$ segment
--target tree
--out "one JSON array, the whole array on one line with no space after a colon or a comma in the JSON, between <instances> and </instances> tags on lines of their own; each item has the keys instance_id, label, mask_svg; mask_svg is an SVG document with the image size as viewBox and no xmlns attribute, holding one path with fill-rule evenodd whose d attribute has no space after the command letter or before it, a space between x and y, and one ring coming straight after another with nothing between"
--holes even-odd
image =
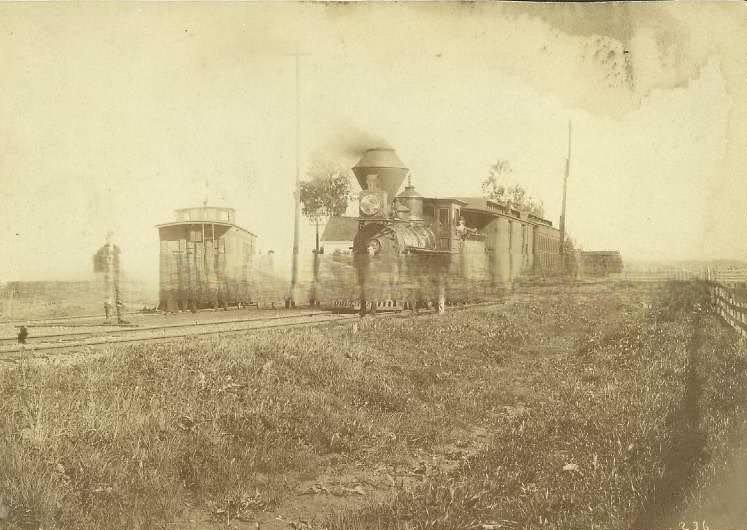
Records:
<instances>
[{"instance_id":1,"label":"tree","mask_svg":"<svg viewBox=\"0 0 747 530\"><path fill-rule=\"evenodd\" d=\"M566 234L565 239L561 253L563 261L563 273L572 278L578 277L580 264L579 261L579 256L575 251L577 248L576 242L570 234Z\"/></svg>"},{"instance_id":2,"label":"tree","mask_svg":"<svg viewBox=\"0 0 747 530\"><path fill-rule=\"evenodd\" d=\"M542 202L530 196L522 186L516 183L511 183L510 176L512 172L512 168L507 160L500 159L490 167L489 175L482 182L482 189L485 197L505 205L511 207L526 211L540 217L544 216L544 208Z\"/></svg>"},{"instance_id":3,"label":"tree","mask_svg":"<svg viewBox=\"0 0 747 530\"><path fill-rule=\"evenodd\" d=\"M527 201L527 210L531 213L539 217L544 218L544 206L542 201L529 197Z\"/></svg>"},{"instance_id":4,"label":"tree","mask_svg":"<svg viewBox=\"0 0 747 530\"><path fill-rule=\"evenodd\" d=\"M346 211L351 194L350 177L348 170L334 163L323 161L317 161L311 165L307 174L309 180L301 182L299 192L303 215L315 224L316 234L316 241L314 253L313 281L310 299L311 305L318 305L317 294L317 289L319 266L319 226L328 217L341 215Z\"/></svg>"},{"instance_id":5,"label":"tree","mask_svg":"<svg viewBox=\"0 0 747 530\"><path fill-rule=\"evenodd\" d=\"M508 192L509 202L511 206L516 208L523 209L527 209L525 206L529 198L527 193L525 189L518 184L514 184L508 188Z\"/></svg>"},{"instance_id":6,"label":"tree","mask_svg":"<svg viewBox=\"0 0 747 530\"><path fill-rule=\"evenodd\" d=\"M576 242L574 238L569 234L566 233L565 236L564 247L564 251L567 252L572 252L577 249L576 248Z\"/></svg>"},{"instance_id":7,"label":"tree","mask_svg":"<svg viewBox=\"0 0 747 530\"><path fill-rule=\"evenodd\" d=\"M319 226L328 217L341 215L346 211L351 195L350 176L348 170L334 163L328 162L314 162L307 173L309 180L300 182L300 197L303 215L315 225L316 231L316 241L315 252L319 254Z\"/></svg>"},{"instance_id":8,"label":"tree","mask_svg":"<svg viewBox=\"0 0 747 530\"><path fill-rule=\"evenodd\" d=\"M508 176L513 172L508 161L499 159L495 164L490 167L489 175L482 181L482 189L486 198L502 203L506 203L508 198L507 187Z\"/></svg>"}]
</instances>

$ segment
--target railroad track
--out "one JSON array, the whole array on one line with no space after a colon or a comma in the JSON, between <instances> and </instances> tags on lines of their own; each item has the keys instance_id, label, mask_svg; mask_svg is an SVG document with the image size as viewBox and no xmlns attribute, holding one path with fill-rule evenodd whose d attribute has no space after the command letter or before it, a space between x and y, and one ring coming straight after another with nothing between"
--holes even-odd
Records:
<instances>
[{"instance_id":1,"label":"railroad track","mask_svg":"<svg viewBox=\"0 0 747 530\"><path fill-rule=\"evenodd\" d=\"M62 316L54 317L20 319L0 320L0 325L23 325L29 323L41 323L64 322L78 320L94 320L103 318L101 314L92 314L90 315ZM124 316L128 316L148 314L150 313L143 313L139 311L127 312L121 314Z\"/></svg>"},{"instance_id":2,"label":"railroad track","mask_svg":"<svg viewBox=\"0 0 747 530\"><path fill-rule=\"evenodd\" d=\"M38 327L48 327L45 325L58 325L63 326L72 321L85 321L94 320L99 321L104 318L103 313L97 314L49 317L4 319L0 319L0 326L4 325L8 325L16 327L23 325ZM122 318L133 317L149 317L165 314L161 312L126 311L122 313ZM221 308L216 309L201 309L197 310L197 314L213 314L223 312ZM272 308L265 306L261 310L280 310L280 307L273 306ZM252 310L253 306L245 306L243 310ZM236 307L231 307L228 311L236 311ZM237 310L242 312L242 309Z\"/></svg>"},{"instance_id":3,"label":"railroad track","mask_svg":"<svg viewBox=\"0 0 747 530\"><path fill-rule=\"evenodd\" d=\"M0 350L0 362L7 363L16 363L20 360L30 356L34 360L66 355L64 350L79 350L83 348L94 347L114 344L144 342L158 342L190 337L219 334L236 333L258 330L266 330L278 328L289 328L309 326L355 319L357 315L338 315L320 312L313 315L296 315L244 321L242 326L235 322L213 323L204 323L214 328L194 330L195 324L180 326L176 325L166 328L160 328L161 333L153 333L137 336L98 336L85 341L57 343L44 343L28 345L24 348L17 347ZM60 351L51 355L37 355L56 350ZM175 328L183 328L192 327L186 332ZM71 354L79 354L81 351L75 351Z\"/></svg>"},{"instance_id":4,"label":"railroad track","mask_svg":"<svg viewBox=\"0 0 747 530\"><path fill-rule=\"evenodd\" d=\"M32 338L36 344L47 342L54 339L58 342L63 341L70 342L88 337L103 336L112 337L156 330L184 328L193 328L203 326L212 326L260 321L270 321L328 314L325 310L303 313L294 313L290 315L284 315L268 317L264 316L211 321L196 321L157 325L132 325L123 327L112 324L106 326L117 329L101 330L93 330L77 332L73 331L60 333L53 333L34 335ZM37 325L36 327L99 327L106 324L97 324L77 326L72 326L50 321L46 326ZM16 336L0 337L0 352L5 351L1 346L5 343L13 343L17 341L17 337Z\"/></svg>"},{"instance_id":5,"label":"railroad track","mask_svg":"<svg viewBox=\"0 0 747 530\"><path fill-rule=\"evenodd\" d=\"M329 311L316 311L318 312L247 319L237 319L226 321L188 323L123 329L104 334L99 333L84 340L68 340L63 342L30 344L22 348L15 345L11 348L0 349L0 364L16 364L22 359L43 360L60 357L80 355L80 349L115 344L143 342L159 342L190 337L282 328L292 328L355 320L361 317L357 314L342 314ZM505 299L450 307L447 312L500 305L505 304ZM61 336L75 338L84 334L53 334L34 338L37 340L43 337L50 338ZM377 317L402 317L400 312L383 313L377 313ZM415 316L433 314L436 310L422 310ZM136 337L128 334L137 332L142 333ZM83 357L88 357L90 352L86 352ZM203 329L209 325L211 329ZM44 355L45 351L52 354Z\"/></svg>"}]
</instances>

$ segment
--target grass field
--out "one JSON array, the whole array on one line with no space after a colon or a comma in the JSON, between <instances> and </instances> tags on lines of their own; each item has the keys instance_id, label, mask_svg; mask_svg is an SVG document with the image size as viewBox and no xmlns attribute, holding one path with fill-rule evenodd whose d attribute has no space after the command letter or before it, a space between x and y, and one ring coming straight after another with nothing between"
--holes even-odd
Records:
<instances>
[{"instance_id":1,"label":"grass field","mask_svg":"<svg viewBox=\"0 0 747 530\"><path fill-rule=\"evenodd\" d=\"M139 528L249 528L323 528L627 528L636 523L664 522L703 497L690 483L707 483L725 466L745 403L742 388L745 361L731 334L710 316L696 310L701 294L690 285L655 292L630 285L526 288L501 305L425 316L365 319L354 324L178 341L174 343L111 347L111 355L75 365L24 365L0 373L0 528L134 529ZM673 469L690 455L696 463L677 475Z\"/></svg>"}]
</instances>

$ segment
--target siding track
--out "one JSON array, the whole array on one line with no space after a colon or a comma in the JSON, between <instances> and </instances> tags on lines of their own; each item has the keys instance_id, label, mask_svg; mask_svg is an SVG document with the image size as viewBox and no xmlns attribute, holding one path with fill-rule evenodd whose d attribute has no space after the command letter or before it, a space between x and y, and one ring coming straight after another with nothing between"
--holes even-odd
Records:
<instances>
[{"instance_id":1,"label":"siding track","mask_svg":"<svg viewBox=\"0 0 747 530\"><path fill-rule=\"evenodd\" d=\"M96 332L51 334L32 337L30 343L23 348L14 343L0 345L0 362L16 363L19 359L29 357L35 358L46 357L35 354L58 350L60 355L65 355L64 350L76 349L111 344L162 341L204 335L234 333L257 330L308 326L354 319L358 315L337 315L327 312L312 313L230 320L129 328L105 332ZM3 337L1 341L5 342L17 340ZM56 342L50 341L57 338Z\"/></svg>"}]
</instances>

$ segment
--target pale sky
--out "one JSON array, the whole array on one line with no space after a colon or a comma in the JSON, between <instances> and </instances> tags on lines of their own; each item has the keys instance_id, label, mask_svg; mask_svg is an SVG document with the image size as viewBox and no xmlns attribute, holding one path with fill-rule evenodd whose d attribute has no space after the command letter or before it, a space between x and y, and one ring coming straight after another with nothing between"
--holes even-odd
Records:
<instances>
[{"instance_id":1,"label":"pale sky","mask_svg":"<svg viewBox=\"0 0 747 530\"><path fill-rule=\"evenodd\" d=\"M0 280L81 278L91 272L91 256L113 229L126 269L135 277L154 282L158 274L158 238L154 225L172 220L175 208L199 205L208 193L209 203L236 207L238 223L260 235L260 246L286 258L291 248L293 183L295 178L296 83L293 50L304 52L300 66L300 167L321 155L354 165L353 148L365 145L367 137L385 139L411 169L414 183L423 195L479 195L481 180L498 157L509 161L519 182L545 203L547 217L557 225L569 119L573 124L572 164L568 196L568 228L585 249L620 249L625 259L747 258L747 5L735 3L590 4L239 4L235 3L103 4L0 4L0 257Z\"/></svg>"}]
</instances>

